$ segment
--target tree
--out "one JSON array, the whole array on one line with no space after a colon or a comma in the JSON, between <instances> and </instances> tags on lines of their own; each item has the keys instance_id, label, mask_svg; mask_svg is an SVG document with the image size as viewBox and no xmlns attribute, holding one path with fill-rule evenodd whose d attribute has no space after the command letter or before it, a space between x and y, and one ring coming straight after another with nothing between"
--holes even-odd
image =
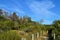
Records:
<instances>
[{"instance_id":1,"label":"tree","mask_svg":"<svg viewBox=\"0 0 60 40\"><path fill-rule=\"evenodd\" d=\"M2 16L3 12L1 8L0 11L0 16Z\"/></svg>"},{"instance_id":2,"label":"tree","mask_svg":"<svg viewBox=\"0 0 60 40\"><path fill-rule=\"evenodd\" d=\"M17 21L18 19L18 17L14 11L13 14L10 15L11 20L13 21Z\"/></svg>"},{"instance_id":3,"label":"tree","mask_svg":"<svg viewBox=\"0 0 60 40\"><path fill-rule=\"evenodd\" d=\"M60 34L60 20L55 20L52 25L56 28L55 29L54 31L56 35L56 37L57 39Z\"/></svg>"},{"instance_id":4,"label":"tree","mask_svg":"<svg viewBox=\"0 0 60 40\"><path fill-rule=\"evenodd\" d=\"M53 23L54 27L56 28L60 28L60 20L55 20Z\"/></svg>"},{"instance_id":5,"label":"tree","mask_svg":"<svg viewBox=\"0 0 60 40\"><path fill-rule=\"evenodd\" d=\"M10 15L10 19L13 23L14 25L12 29L18 29L19 25L19 19L15 12L12 12L14 13Z\"/></svg>"}]
</instances>

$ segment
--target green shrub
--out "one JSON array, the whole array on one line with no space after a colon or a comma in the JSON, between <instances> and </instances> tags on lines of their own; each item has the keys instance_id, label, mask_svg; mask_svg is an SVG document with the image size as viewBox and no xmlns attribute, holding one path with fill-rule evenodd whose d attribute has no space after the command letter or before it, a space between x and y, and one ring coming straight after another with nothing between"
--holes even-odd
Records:
<instances>
[{"instance_id":1,"label":"green shrub","mask_svg":"<svg viewBox=\"0 0 60 40\"><path fill-rule=\"evenodd\" d=\"M21 38L17 33L16 31L7 31L9 32L5 32L1 34L0 35L0 40L21 40Z\"/></svg>"}]
</instances>

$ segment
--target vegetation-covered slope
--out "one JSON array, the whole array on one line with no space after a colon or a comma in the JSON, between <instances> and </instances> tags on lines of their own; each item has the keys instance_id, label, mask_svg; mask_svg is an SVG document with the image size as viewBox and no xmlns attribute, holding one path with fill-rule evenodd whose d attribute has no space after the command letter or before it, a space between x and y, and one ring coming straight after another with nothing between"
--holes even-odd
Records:
<instances>
[{"instance_id":1,"label":"vegetation-covered slope","mask_svg":"<svg viewBox=\"0 0 60 40\"><path fill-rule=\"evenodd\" d=\"M20 40L20 39L18 35L18 34L13 31L13 32L9 30L18 30L23 31L27 33L28 33L32 32L30 33L40 32L42 30L46 30L53 29L53 32L57 34L55 35L60 35L60 20L56 20L50 25L44 25L38 22L32 21L30 17L26 16L21 17L17 16L15 12L14 12L10 14L7 12L0 9L0 40L9 40L7 39L11 40ZM14 39L14 38L15 38L16 39Z\"/></svg>"}]
</instances>

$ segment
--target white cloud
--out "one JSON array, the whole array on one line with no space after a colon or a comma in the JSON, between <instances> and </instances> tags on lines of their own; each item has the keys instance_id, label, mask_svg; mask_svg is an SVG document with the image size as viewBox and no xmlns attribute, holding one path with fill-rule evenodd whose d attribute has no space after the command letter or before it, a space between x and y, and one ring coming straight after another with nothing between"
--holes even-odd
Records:
<instances>
[{"instance_id":1,"label":"white cloud","mask_svg":"<svg viewBox=\"0 0 60 40\"><path fill-rule=\"evenodd\" d=\"M43 20L43 23L41 24L51 24L53 22L49 20Z\"/></svg>"},{"instance_id":2,"label":"white cloud","mask_svg":"<svg viewBox=\"0 0 60 40\"><path fill-rule=\"evenodd\" d=\"M50 9L55 7L55 6L52 1L46 0L44 1L33 1L29 3L28 4L29 7L32 11L34 13L35 17L42 18L50 18L56 16L56 14L51 11L50 10Z\"/></svg>"},{"instance_id":3,"label":"white cloud","mask_svg":"<svg viewBox=\"0 0 60 40\"><path fill-rule=\"evenodd\" d=\"M15 7L11 7L11 8L6 5L3 4L0 4L0 8L3 9L3 10L11 13L11 12L16 12L17 13L17 15L23 16L22 15L25 15L25 11L22 10L22 9L19 8L19 6L14 5ZM10 12L10 11L12 11ZM18 5L19 5L19 4Z\"/></svg>"},{"instance_id":4,"label":"white cloud","mask_svg":"<svg viewBox=\"0 0 60 40\"><path fill-rule=\"evenodd\" d=\"M20 8L15 8L15 10L13 11L17 12L17 15L21 15L19 16L24 15L25 15L25 11L18 9Z\"/></svg>"}]
</instances>

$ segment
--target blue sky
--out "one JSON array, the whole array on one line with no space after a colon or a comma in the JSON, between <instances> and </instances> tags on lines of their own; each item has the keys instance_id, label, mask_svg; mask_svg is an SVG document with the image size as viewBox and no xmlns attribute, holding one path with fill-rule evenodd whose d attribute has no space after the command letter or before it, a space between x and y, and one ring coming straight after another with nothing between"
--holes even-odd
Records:
<instances>
[{"instance_id":1,"label":"blue sky","mask_svg":"<svg viewBox=\"0 0 60 40\"><path fill-rule=\"evenodd\" d=\"M45 21L42 23L47 24L49 24L53 22L51 21L58 20L60 19L60 0L0 0L0 9L2 9L9 12L9 13L16 12L18 16L22 16L26 15L32 18L33 21L40 21L42 19Z\"/></svg>"}]
</instances>

